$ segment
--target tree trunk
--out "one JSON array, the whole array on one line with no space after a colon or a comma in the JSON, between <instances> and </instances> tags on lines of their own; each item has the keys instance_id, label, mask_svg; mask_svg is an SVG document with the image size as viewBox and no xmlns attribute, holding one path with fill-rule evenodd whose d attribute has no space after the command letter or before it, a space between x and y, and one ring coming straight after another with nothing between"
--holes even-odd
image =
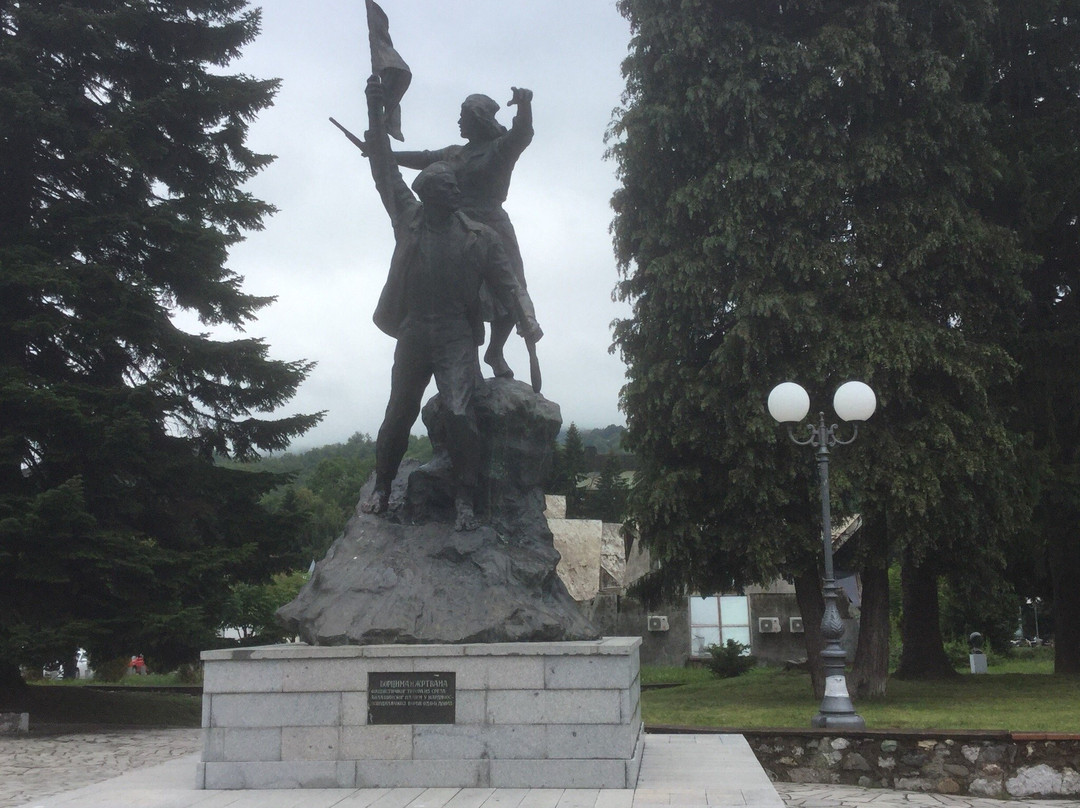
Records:
<instances>
[{"instance_id":1,"label":"tree trunk","mask_svg":"<svg viewBox=\"0 0 1080 808\"><path fill-rule=\"evenodd\" d=\"M796 596L803 623L805 644L814 698L820 700L824 697L825 686L823 665L821 655L824 646L821 631L821 623L824 611L824 604L821 587L821 579L815 568L795 575Z\"/></svg>"},{"instance_id":2,"label":"tree trunk","mask_svg":"<svg viewBox=\"0 0 1080 808\"><path fill-rule=\"evenodd\" d=\"M848 683L852 695L861 698L885 697L887 687L890 631L889 614L888 540L887 523L883 517L867 517L858 537L861 545L865 548L867 560L860 573L862 588L858 643Z\"/></svg>"},{"instance_id":3,"label":"tree trunk","mask_svg":"<svg viewBox=\"0 0 1080 808\"><path fill-rule=\"evenodd\" d=\"M930 564L916 565L909 552L905 551L901 569L902 603L901 636L903 644L900 663L895 675L898 679L918 679L927 680L952 678L958 675L945 655L940 628L938 591L937 586L938 576Z\"/></svg>"},{"instance_id":4,"label":"tree trunk","mask_svg":"<svg viewBox=\"0 0 1080 808\"><path fill-rule=\"evenodd\" d=\"M861 698L883 697L886 693L889 661L889 584L887 567L867 566L861 571L862 595L858 642L851 672L848 678L849 689L854 696Z\"/></svg>"},{"instance_id":5,"label":"tree trunk","mask_svg":"<svg viewBox=\"0 0 1080 808\"><path fill-rule=\"evenodd\" d=\"M1080 538L1077 530L1066 529L1077 524L1077 519L1066 519L1067 524L1058 523L1055 535L1051 537L1050 555L1052 575L1053 595L1055 674L1080 674Z\"/></svg>"}]
</instances>

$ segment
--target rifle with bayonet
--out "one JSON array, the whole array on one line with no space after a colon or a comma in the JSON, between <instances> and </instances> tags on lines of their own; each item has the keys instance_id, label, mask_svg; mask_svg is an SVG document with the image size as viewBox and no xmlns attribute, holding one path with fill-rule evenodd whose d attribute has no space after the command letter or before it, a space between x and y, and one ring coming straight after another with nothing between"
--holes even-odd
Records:
<instances>
[{"instance_id":1,"label":"rifle with bayonet","mask_svg":"<svg viewBox=\"0 0 1080 808\"><path fill-rule=\"evenodd\" d=\"M355 135L332 117L328 120L341 131L362 153L366 158L367 154L367 143Z\"/></svg>"}]
</instances>

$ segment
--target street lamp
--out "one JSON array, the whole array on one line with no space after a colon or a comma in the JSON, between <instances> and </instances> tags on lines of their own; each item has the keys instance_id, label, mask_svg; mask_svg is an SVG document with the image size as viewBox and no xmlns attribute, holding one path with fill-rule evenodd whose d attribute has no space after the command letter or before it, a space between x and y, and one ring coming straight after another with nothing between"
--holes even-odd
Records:
<instances>
[{"instance_id":1,"label":"street lamp","mask_svg":"<svg viewBox=\"0 0 1080 808\"><path fill-rule=\"evenodd\" d=\"M1028 598L1027 603L1033 607L1034 613L1035 631L1034 642L1036 646L1041 645L1041 637L1038 619L1038 606L1042 598L1036 597L1034 598Z\"/></svg>"},{"instance_id":2,"label":"street lamp","mask_svg":"<svg viewBox=\"0 0 1080 808\"><path fill-rule=\"evenodd\" d=\"M821 493L824 557L824 580L823 587L824 609L821 626L824 647L821 653L825 678L825 694L818 713L811 721L812 727L858 729L866 728L864 720L856 714L847 689L844 667L845 653L840 642L844 633L844 625L837 606L840 589L836 583L833 568L831 518L828 475L829 447L850 444L858 434L858 423L871 417L876 407L876 398L871 388L862 382L852 381L839 386L833 398L834 411L842 420L853 423L853 434L845 441L836 436L838 425L826 425L824 413L819 413L818 424L808 424L808 437L801 439L796 437L793 426L804 419L810 410L809 396L801 386L792 382L781 383L771 391L768 400L768 409L774 420L787 425L789 437L797 444L813 446L816 450Z\"/></svg>"}]
</instances>

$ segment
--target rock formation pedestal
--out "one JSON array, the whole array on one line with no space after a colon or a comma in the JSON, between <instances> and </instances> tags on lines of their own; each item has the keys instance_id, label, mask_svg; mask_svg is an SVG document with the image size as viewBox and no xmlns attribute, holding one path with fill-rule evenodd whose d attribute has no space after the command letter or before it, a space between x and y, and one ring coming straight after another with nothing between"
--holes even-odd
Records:
<instances>
[{"instance_id":1,"label":"rock formation pedestal","mask_svg":"<svg viewBox=\"0 0 1080 808\"><path fill-rule=\"evenodd\" d=\"M476 415L484 451L476 511L483 525L474 531L454 531L453 488L448 457L441 445L442 413L437 396L425 406L423 416L437 453L429 464L403 463L394 484L389 513L377 517L357 511L296 599L277 612L283 624L310 645L525 642L597 639L598 633L582 614L555 571L559 558L545 520L542 482L549 468L551 449L562 421L557 405L536 394L524 383L502 379L486 380L476 402ZM374 487L371 480L360 495L363 502Z\"/></svg>"}]
</instances>

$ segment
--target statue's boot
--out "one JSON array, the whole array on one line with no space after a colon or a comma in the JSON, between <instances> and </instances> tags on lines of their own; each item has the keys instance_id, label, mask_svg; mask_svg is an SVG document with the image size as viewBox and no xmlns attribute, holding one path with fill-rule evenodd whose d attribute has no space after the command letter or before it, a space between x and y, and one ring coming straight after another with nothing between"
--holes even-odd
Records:
<instances>
[{"instance_id":1,"label":"statue's boot","mask_svg":"<svg viewBox=\"0 0 1080 808\"><path fill-rule=\"evenodd\" d=\"M386 512L388 508L390 494L388 490L376 487L372 492L368 499L361 504L360 509L363 513L379 515Z\"/></svg>"},{"instance_id":2,"label":"statue's boot","mask_svg":"<svg viewBox=\"0 0 1080 808\"><path fill-rule=\"evenodd\" d=\"M503 317L491 323L491 335L489 343L484 355L484 360L492 369L493 373L496 377L513 378L514 373L505 360L503 353L504 346L513 328L513 319Z\"/></svg>"}]
</instances>

